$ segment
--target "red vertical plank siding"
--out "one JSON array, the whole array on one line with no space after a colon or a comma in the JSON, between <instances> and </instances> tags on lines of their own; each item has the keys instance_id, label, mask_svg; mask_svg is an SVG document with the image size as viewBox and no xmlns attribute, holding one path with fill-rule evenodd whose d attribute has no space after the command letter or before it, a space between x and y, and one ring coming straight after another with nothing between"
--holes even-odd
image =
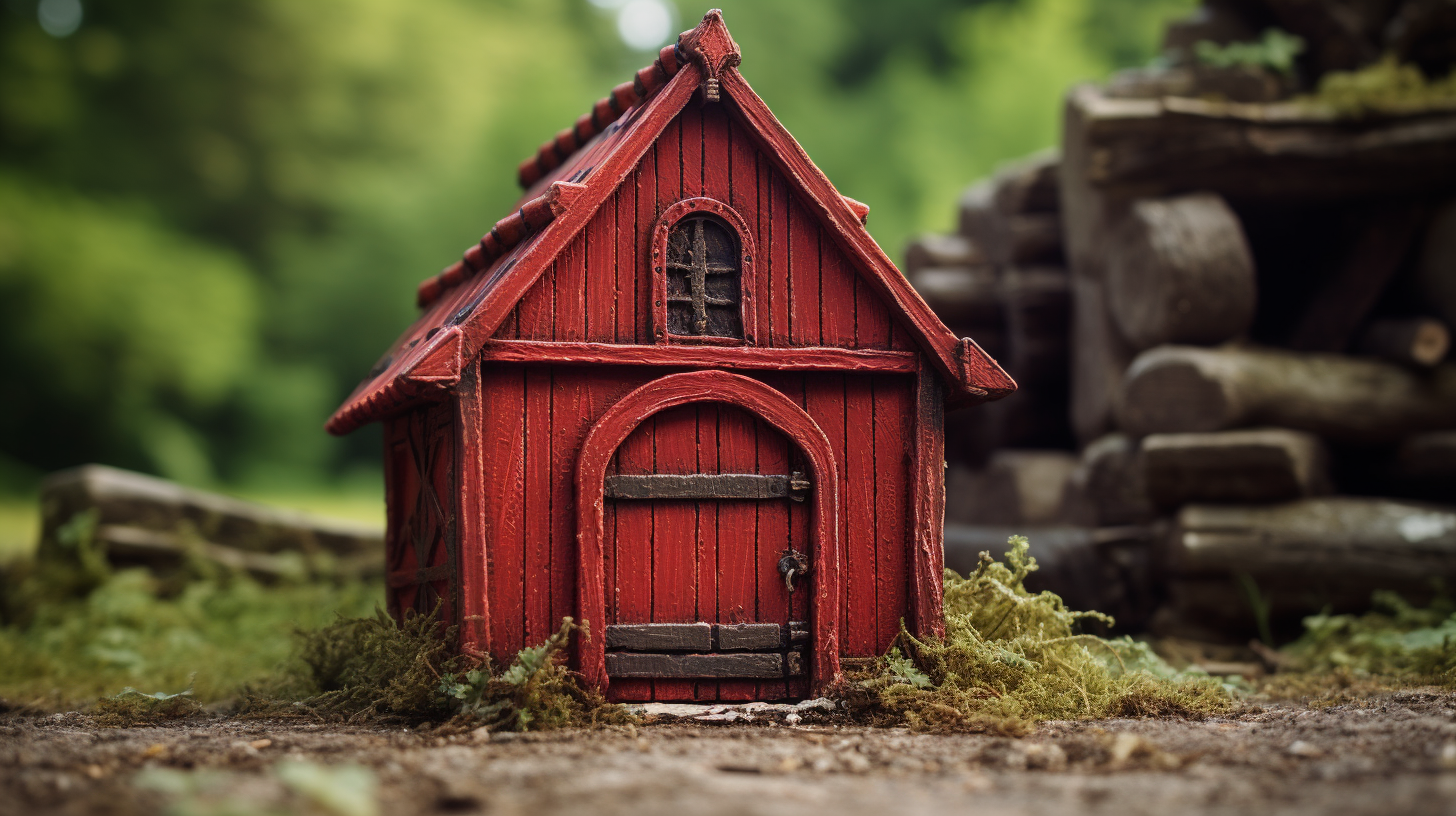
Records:
<instances>
[{"instance_id":1,"label":"red vertical plank siding","mask_svg":"<svg viewBox=\"0 0 1456 816\"><path fill-rule=\"evenodd\" d=\"M615 256L617 251L616 214L622 191L629 188L630 181L609 197L584 230L584 277L583 284L586 314L585 327L585 339L592 342L614 342L617 338L617 273Z\"/></svg>"},{"instance_id":2,"label":"red vertical plank siding","mask_svg":"<svg viewBox=\"0 0 1456 816\"><path fill-rule=\"evenodd\" d=\"M525 492L521 506L525 536L524 568L527 578L525 584L525 638L527 645L542 642L554 629L551 619L551 602L552 466L551 420L553 391L551 369L543 367L527 367L526 373L525 438Z\"/></svg>"},{"instance_id":3,"label":"red vertical plank siding","mask_svg":"<svg viewBox=\"0 0 1456 816\"><path fill-rule=\"evenodd\" d=\"M902 617L909 624L908 593L910 539L908 478L912 456L909 447L911 420L914 414L914 381L909 377L878 376L873 378L874 418L873 437L875 469L872 475L875 498L875 561L878 566L876 577L877 617L875 643L877 652L883 652L898 633Z\"/></svg>"},{"instance_id":4,"label":"red vertical plank siding","mask_svg":"<svg viewBox=\"0 0 1456 816\"><path fill-rule=\"evenodd\" d=\"M490 618L490 651L497 664L509 660L524 644L524 568L525 530L522 509L525 490L524 448L525 438L525 371L511 367L482 370L480 402L485 406L481 456L483 483L490 486L481 497L482 525L487 557Z\"/></svg>"},{"instance_id":5,"label":"red vertical plank siding","mask_svg":"<svg viewBox=\"0 0 1456 816\"><path fill-rule=\"evenodd\" d=\"M719 519L721 506L734 502L696 501L696 540L694 593L695 611L693 621L716 621L718 617L719 545ZM719 406L715 403L702 403L696 406L696 473L719 473ZM694 689L695 700L714 700L718 699L718 684L714 682L698 682Z\"/></svg>"},{"instance_id":6,"label":"red vertical plank siding","mask_svg":"<svg viewBox=\"0 0 1456 816\"><path fill-rule=\"evenodd\" d=\"M556 368L552 372L551 419L550 444L551 448L550 495L550 611L548 622L552 628L559 626L562 617L574 614L575 586L575 492L574 475L578 451L586 430L583 419L583 408L589 403L588 382L580 371Z\"/></svg>"},{"instance_id":7,"label":"red vertical plank siding","mask_svg":"<svg viewBox=\"0 0 1456 816\"><path fill-rule=\"evenodd\" d=\"M653 576L655 568L653 531L653 502L614 502L616 513L615 561L612 572L607 574L607 594L615 597L616 617L606 622L640 623L653 621ZM624 473L651 473L654 467L654 422L649 418L618 447L617 470ZM652 700L652 680L623 679L612 682L609 691L613 700Z\"/></svg>"},{"instance_id":8,"label":"red vertical plank siding","mask_svg":"<svg viewBox=\"0 0 1456 816\"><path fill-rule=\"evenodd\" d=\"M820 269L820 299L821 345L843 348L854 348L856 341L856 276L841 254L821 231L815 229Z\"/></svg>"},{"instance_id":9,"label":"red vertical plank siding","mask_svg":"<svg viewBox=\"0 0 1456 816\"><path fill-rule=\"evenodd\" d=\"M913 547L911 563L912 630L922 637L942 636L944 632L943 606L943 527L945 496L944 473L944 392L939 376L922 355L920 369L916 377L915 432L910 504L913 527Z\"/></svg>"},{"instance_id":10,"label":"red vertical plank siding","mask_svg":"<svg viewBox=\"0 0 1456 816\"><path fill-rule=\"evenodd\" d=\"M418 476L408 444L409 417L398 417L386 420L384 431L386 492L387 502L386 551L386 575L410 572L418 568L408 535L419 489ZM413 602L412 591L410 599L404 599L403 587L395 587L391 581L386 600L389 613L398 620L405 609Z\"/></svg>"},{"instance_id":11,"label":"red vertical plank siding","mask_svg":"<svg viewBox=\"0 0 1456 816\"><path fill-rule=\"evenodd\" d=\"M586 286L585 271L587 232L585 230L568 243L553 264L554 310L553 338L558 341L581 341L586 339Z\"/></svg>"},{"instance_id":12,"label":"red vertical plank siding","mask_svg":"<svg viewBox=\"0 0 1456 816\"><path fill-rule=\"evenodd\" d=\"M732 192L733 154L730 127L727 114L722 105L709 105L702 108L702 136L703 154L701 194L732 204ZM753 229L752 211L739 209L740 213Z\"/></svg>"},{"instance_id":13,"label":"red vertical plank siding","mask_svg":"<svg viewBox=\"0 0 1456 816\"><path fill-rule=\"evenodd\" d=\"M678 200L702 195L704 168L704 141L702 106L690 105L679 115L680 129L680 156L681 178ZM675 202L664 201L659 204L668 205Z\"/></svg>"},{"instance_id":14,"label":"red vertical plank siding","mask_svg":"<svg viewBox=\"0 0 1456 816\"><path fill-rule=\"evenodd\" d=\"M489 651L490 630L484 518L484 499L487 489L483 477L482 455L485 444L483 437L484 407L481 401L481 385L478 364L466 367L456 391L456 452L458 480L454 486L457 504L460 509L458 524L460 593L461 597L460 640L463 649L470 652Z\"/></svg>"},{"instance_id":15,"label":"red vertical plank siding","mask_svg":"<svg viewBox=\"0 0 1456 816\"><path fill-rule=\"evenodd\" d=\"M855 289L855 300L856 328L855 347L865 349L890 349L891 319L882 302L870 291L869 284L861 277L856 274L854 283Z\"/></svg>"},{"instance_id":16,"label":"red vertical plank siding","mask_svg":"<svg viewBox=\"0 0 1456 816\"><path fill-rule=\"evenodd\" d=\"M761 183L767 206L770 274L772 279L770 297L770 346L785 347L791 345L791 315L792 283L790 273L790 241L788 210L788 189L783 179L771 170L771 166L767 159L761 158L759 166L762 179Z\"/></svg>"},{"instance_id":17,"label":"red vertical plank siding","mask_svg":"<svg viewBox=\"0 0 1456 816\"><path fill-rule=\"evenodd\" d=\"M683 168L681 159L682 137L682 119L675 119L664 130L656 145L656 192L655 209L647 225L639 225L649 232L657 217L666 207L682 198L683 176ZM644 254L643 258L651 256Z\"/></svg>"},{"instance_id":18,"label":"red vertical plank siding","mask_svg":"<svg viewBox=\"0 0 1456 816\"><path fill-rule=\"evenodd\" d=\"M874 444L874 418L876 405L869 377L864 375L846 375L844 387L845 451L842 461L846 476L843 514L846 519L842 585L845 591L847 617L841 630L843 654L867 657L877 653L876 609L880 606L876 583L877 569L885 566L876 557L875 519L879 507L875 494L875 475L878 467L889 467L890 463L878 464Z\"/></svg>"},{"instance_id":19,"label":"red vertical plank siding","mask_svg":"<svg viewBox=\"0 0 1456 816\"><path fill-rule=\"evenodd\" d=\"M787 200L788 241L789 247L788 271L790 278L790 339L794 346L816 346L821 344L821 310L822 306L820 278L819 231L806 210L790 191Z\"/></svg>"},{"instance_id":20,"label":"red vertical plank siding","mask_svg":"<svg viewBox=\"0 0 1456 816\"><path fill-rule=\"evenodd\" d=\"M658 212L657 169L661 140L644 157L639 166L636 190L636 215L633 257L631 261L635 277L636 341L641 344L651 344L655 342L652 332L652 271L649 263L651 238Z\"/></svg>"},{"instance_id":21,"label":"red vertical plank siding","mask_svg":"<svg viewBox=\"0 0 1456 816\"><path fill-rule=\"evenodd\" d=\"M755 310L756 320L754 335L760 343L770 344L770 299L769 294L773 270L769 268L770 244L766 229L767 219L766 197L761 189L757 153L748 134L724 115L729 141L728 175L729 193L726 199L745 220L754 232L754 243L760 256L751 260L757 267L752 295L757 305ZM719 183L716 168L709 168L709 187L714 190Z\"/></svg>"},{"instance_id":22,"label":"red vertical plank siding","mask_svg":"<svg viewBox=\"0 0 1456 816\"><path fill-rule=\"evenodd\" d=\"M840 481L841 495L845 497L846 508L852 501L852 494L845 492L848 486L846 469L848 462L846 447L846 403L845 378L842 374L816 374L805 375L805 409L824 432L834 450L840 473L834 476ZM861 570L864 565L855 565L855 552L846 547L842 569L853 571ZM842 638L850 631L847 627L848 606L842 596L840 606L840 629ZM840 530L841 541L848 542L846 526L848 514L841 507ZM841 582L842 592L846 583L853 583L852 577L849 582ZM847 641L841 640L841 649L845 647Z\"/></svg>"},{"instance_id":23,"label":"red vertical plank siding","mask_svg":"<svg viewBox=\"0 0 1456 816\"><path fill-rule=\"evenodd\" d=\"M652 621L666 623L693 622L696 618L697 543L698 503L687 501L654 501L653 533L654 551ZM655 417L655 473L684 474L697 472L697 405L686 405L662 412ZM693 698L693 683L689 681L654 680L654 700L689 700Z\"/></svg>"},{"instance_id":24,"label":"red vertical plank siding","mask_svg":"<svg viewBox=\"0 0 1456 816\"><path fill-rule=\"evenodd\" d=\"M611 274L615 287L616 342L621 343L638 343L637 328L638 293L637 280L639 273L636 254L639 238L637 206L638 188L646 161L619 187L614 199L615 207L615 227Z\"/></svg>"},{"instance_id":25,"label":"red vertical plank siding","mask_svg":"<svg viewBox=\"0 0 1456 816\"><path fill-rule=\"evenodd\" d=\"M765 558L771 558L771 549L760 539L759 512L766 502L721 502L718 507L718 586L715 621L723 623L753 622L758 620L757 564ZM760 438L757 419L739 409L721 405L718 410L718 473L770 473L761 467L759 445L776 443L777 434L768 431ZM720 700L752 700L757 693L757 684L750 681L726 681L719 683Z\"/></svg>"}]
</instances>

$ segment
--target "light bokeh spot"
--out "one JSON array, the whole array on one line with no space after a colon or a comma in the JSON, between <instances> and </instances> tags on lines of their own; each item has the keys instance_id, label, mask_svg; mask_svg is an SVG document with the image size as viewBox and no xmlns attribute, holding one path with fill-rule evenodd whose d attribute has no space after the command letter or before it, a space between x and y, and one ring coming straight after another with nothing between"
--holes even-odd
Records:
<instances>
[{"instance_id":1,"label":"light bokeh spot","mask_svg":"<svg viewBox=\"0 0 1456 816\"><path fill-rule=\"evenodd\" d=\"M664 0L630 0L621 6L617 16L618 31L625 44L633 49L642 51L653 50L666 43L672 31L673 18L672 11Z\"/></svg>"},{"instance_id":2,"label":"light bokeh spot","mask_svg":"<svg viewBox=\"0 0 1456 816\"><path fill-rule=\"evenodd\" d=\"M38 22L44 31L54 37L62 38L72 35L80 26L84 16L83 6L80 0L41 0L37 7Z\"/></svg>"}]
</instances>

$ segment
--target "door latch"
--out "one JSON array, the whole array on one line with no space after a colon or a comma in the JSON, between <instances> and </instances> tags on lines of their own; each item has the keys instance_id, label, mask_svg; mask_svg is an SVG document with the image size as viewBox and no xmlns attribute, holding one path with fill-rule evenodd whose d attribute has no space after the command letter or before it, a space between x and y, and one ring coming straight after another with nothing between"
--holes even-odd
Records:
<instances>
[{"instance_id":1,"label":"door latch","mask_svg":"<svg viewBox=\"0 0 1456 816\"><path fill-rule=\"evenodd\" d=\"M794 580L809 574L809 560L806 554L793 550L787 550L779 560L777 566L778 570L784 577L786 589L791 594L794 590Z\"/></svg>"}]
</instances>

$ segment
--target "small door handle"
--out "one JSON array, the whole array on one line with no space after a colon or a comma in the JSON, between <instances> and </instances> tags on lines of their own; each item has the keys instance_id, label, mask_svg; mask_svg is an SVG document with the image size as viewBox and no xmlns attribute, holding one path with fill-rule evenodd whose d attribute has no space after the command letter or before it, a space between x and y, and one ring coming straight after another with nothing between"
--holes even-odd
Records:
<instances>
[{"instance_id":1,"label":"small door handle","mask_svg":"<svg viewBox=\"0 0 1456 816\"><path fill-rule=\"evenodd\" d=\"M777 565L778 570L784 577L786 589L791 594L794 590L794 578L801 578L809 573L809 563L808 556L804 553L788 549L780 559Z\"/></svg>"}]
</instances>

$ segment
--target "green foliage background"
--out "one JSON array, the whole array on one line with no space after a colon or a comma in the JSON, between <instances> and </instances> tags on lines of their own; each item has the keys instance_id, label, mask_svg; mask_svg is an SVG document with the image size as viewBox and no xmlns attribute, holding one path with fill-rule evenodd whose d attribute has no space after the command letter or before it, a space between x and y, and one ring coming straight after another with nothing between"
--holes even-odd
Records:
<instances>
[{"instance_id":1,"label":"green foliage background","mask_svg":"<svg viewBox=\"0 0 1456 816\"><path fill-rule=\"evenodd\" d=\"M413 285L453 260L512 204L516 163L651 57L622 46L610 14L578 0L84 0L85 22L71 37L53 38L38 27L34 0L0 0L0 355L0 489L26 491L42 471L99 460L195 483L273 490L377 478L377 435L331 441L320 428L329 412L412 317ZM1193 0L723 0L725 17L744 51L744 74L842 191L873 206L870 229L894 257L914 232L950 228L956 192L999 162L1056 143L1062 94L1069 85L1154 56L1163 22L1190 9ZM706 7L680 2L677 29L690 28Z\"/></svg>"}]
</instances>

